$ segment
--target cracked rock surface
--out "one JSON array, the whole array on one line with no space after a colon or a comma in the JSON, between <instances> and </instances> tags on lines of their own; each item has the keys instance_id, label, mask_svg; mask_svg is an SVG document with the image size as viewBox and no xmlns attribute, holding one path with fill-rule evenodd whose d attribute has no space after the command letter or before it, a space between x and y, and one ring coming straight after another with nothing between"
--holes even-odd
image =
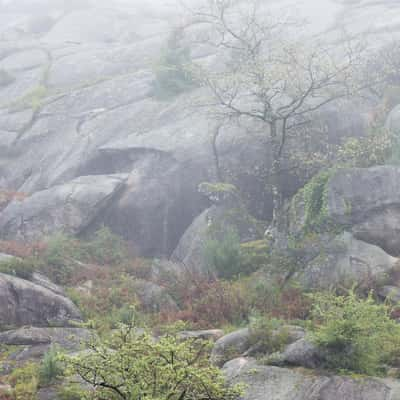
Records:
<instances>
[{"instance_id":1,"label":"cracked rock surface","mask_svg":"<svg viewBox=\"0 0 400 400\"><path fill-rule=\"evenodd\" d=\"M191 104L204 93L197 91L162 101L154 97L152 67L156 62L174 23L181 21L181 15L173 1L155 5L151 2L119 0L107 1L20 0L15 2L0 1L0 89L0 190L20 192L29 196L25 202L7 206L0 217L1 235L10 239L21 238L20 222L28 218L36 222L21 236L28 239L36 237L37 232L48 233L62 226L75 233L88 226L105 224L134 244L140 254L153 256L170 255L193 220L211 205L197 190L199 183L212 180L215 175L210 139L213 127L206 115L194 113ZM391 0L372 1L364 0L355 1L321 0L310 9L309 1L284 0L279 6L295 8L298 15L309 15L311 31L335 33L340 24L346 22L355 34L366 31L380 38L386 35L385 28L395 35L398 27L399 3ZM264 135L251 127L226 125L218 142L221 166L238 174L236 184L257 200L250 206L257 217L267 218L271 212L271 194L264 194L265 182L255 182L249 179L250 172L260 168L270 168L270 156L265 153ZM128 175L124 187L101 203L102 218L95 218L101 210L78 211L60 197L60 191L76 184L76 179L83 176L108 176L122 173ZM346 106L343 110L327 110L324 120L335 140L349 132L363 134L365 122L361 113ZM289 175L287 195L293 194L302 183ZM192 48L194 58L207 58L210 54L202 48ZM93 196L92 187L105 178L97 177L87 187L88 204ZM58 205L45 211L49 202ZM254 135L247 135L247 129L255 130Z\"/></svg>"}]
</instances>

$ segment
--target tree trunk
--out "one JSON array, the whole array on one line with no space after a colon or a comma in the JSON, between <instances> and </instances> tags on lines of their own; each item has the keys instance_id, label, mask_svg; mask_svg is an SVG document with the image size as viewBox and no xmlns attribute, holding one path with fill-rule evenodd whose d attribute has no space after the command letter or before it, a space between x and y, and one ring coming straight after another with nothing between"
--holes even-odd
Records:
<instances>
[{"instance_id":1,"label":"tree trunk","mask_svg":"<svg viewBox=\"0 0 400 400\"><path fill-rule=\"evenodd\" d=\"M272 121L270 124L270 133L272 149L272 158L271 177L271 181L270 185L272 190L273 212L273 217L272 221L275 222L278 216L279 211L283 204L283 196L280 182L281 162L281 143L280 136L278 133L278 126L277 121Z\"/></svg>"},{"instance_id":2,"label":"tree trunk","mask_svg":"<svg viewBox=\"0 0 400 400\"><path fill-rule=\"evenodd\" d=\"M212 148L214 160L216 178L218 182L223 182L223 177L220 165L219 154L217 144L217 140L220 133L221 125L217 125L213 133L212 140Z\"/></svg>"}]
</instances>

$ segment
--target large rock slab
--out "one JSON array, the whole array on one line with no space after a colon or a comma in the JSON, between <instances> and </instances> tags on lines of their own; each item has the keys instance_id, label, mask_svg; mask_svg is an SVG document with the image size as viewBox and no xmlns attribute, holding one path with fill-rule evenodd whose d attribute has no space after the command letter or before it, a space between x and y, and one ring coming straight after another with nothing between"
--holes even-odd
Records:
<instances>
[{"instance_id":1,"label":"large rock slab","mask_svg":"<svg viewBox=\"0 0 400 400\"><path fill-rule=\"evenodd\" d=\"M316 243L305 249L303 264L300 269L295 272L291 279L308 289L327 289L337 287L350 287L355 284L361 287L369 287L374 282L379 284L384 282L397 265L398 259L389 255L379 247L369 244L354 238L352 234L348 232L344 233L335 237L329 236L325 236L315 239Z\"/></svg>"},{"instance_id":2,"label":"large rock slab","mask_svg":"<svg viewBox=\"0 0 400 400\"><path fill-rule=\"evenodd\" d=\"M231 361L224 366L224 372L231 383L244 383L246 386L243 400L364 400L384 400L397 399L399 394L397 381L366 378L353 379L345 376L327 376L314 374L310 371L304 372L289 369L259 365L252 359L239 358Z\"/></svg>"},{"instance_id":3,"label":"large rock slab","mask_svg":"<svg viewBox=\"0 0 400 400\"><path fill-rule=\"evenodd\" d=\"M61 328L53 327L54 328L36 327L23 327L17 330L13 330L0 333L0 343L5 345L18 346L29 346L46 344L53 345L57 345L68 351L76 351L80 350L80 346L90 339L92 334L89 330L81 328L69 328L65 327Z\"/></svg>"},{"instance_id":4,"label":"large rock slab","mask_svg":"<svg viewBox=\"0 0 400 400\"><path fill-rule=\"evenodd\" d=\"M26 325L45 326L69 326L73 320L81 320L81 315L77 308L70 300L43 287L31 282L15 277L3 274L0 274L0 327L18 327Z\"/></svg>"},{"instance_id":5,"label":"large rock slab","mask_svg":"<svg viewBox=\"0 0 400 400\"><path fill-rule=\"evenodd\" d=\"M212 184L204 183L200 185L199 191L204 193L214 204L197 216L182 236L176 248L170 257L172 261L183 265L192 270L204 272L210 267L206 265L204 257L205 245L208 239L223 240L225 234L233 231L238 234L238 239L243 242L255 240L260 237L260 231L256 219L252 217L240 199L235 187L231 185L221 184Z\"/></svg>"},{"instance_id":6,"label":"large rock slab","mask_svg":"<svg viewBox=\"0 0 400 400\"><path fill-rule=\"evenodd\" d=\"M232 332L222 337L216 341L212 350L211 357L211 361L216 365L220 366L224 365L227 361L231 360L239 356L249 349L251 345L251 334L249 328L244 328L239 330Z\"/></svg>"},{"instance_id":7,"label":"large rock slab","mask_svg":"<svg viewBox=\"0 0 400 400\"><path fill-rule=\"evenodd\" d=\"M379 166L370 168L362 168L340 169L332 173L322 189L321 196L321 210L317 211L324 214L324 220L318 230L330 229L333 224L337 228L341 227L353 233L355 238L380 247L388 253L394 256L400 255L399 225L400 221L400 167L394 166ZM288 234L296 236L302 235L307 223L305 204L303 197L304 191L300 191L295 197L288 212Z\"/></svg>"},{"instance_id":8,"label":"large rock slab","mask_svg":"<svg viewBox=\"0 0 400 400\"><path fill-rule=\"evenodd\" d=\"M90 176L80 177L64 185L60 185L37 193L20 202L11 202L0 215L0 237L7 239L17 239L30 240L39 239L55 232L62 231L72 234L79 234L106 208L112 198L119 193L125 182L126 175L112 175L108 176Z\"/></svg>"}]
</instances>

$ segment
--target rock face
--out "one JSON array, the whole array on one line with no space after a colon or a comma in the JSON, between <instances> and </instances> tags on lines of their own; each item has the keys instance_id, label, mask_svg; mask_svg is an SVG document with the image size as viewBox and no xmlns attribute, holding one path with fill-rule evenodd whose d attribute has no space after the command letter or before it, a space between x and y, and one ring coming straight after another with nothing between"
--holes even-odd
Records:
<instances>
[{"instance_id":1,"label":"rock face","mask_svg":"<svg viewBox=\"0 0 400 400\"><path fill-rule=\"evenodd\" d=\"M48 233L59 227L58 219L43 212L37 204L51 199L51 193L83 176L91 176L94 183L97 175L129 174L129 178L119 196L113 197L88 229L94 229L94 225L106 224L133 244L141 254L153 256L170 256L183 234L197 216L211 205L197 190L198 183L214 180L216 175L210 137L214 127L208 116L193 111L190 105L205 94L201 89L165 100L158 99L154 92L152 67L157 61L174 22L182 22L176 3L165 3L113 0L107 2L85 1L37 0L33 3L22 1L0 2L0 72L3 78L0 83L0 190L17 191L32 195L24 205L12 205L1 219L2 234L11 238L21 235L19 226L22 213L34 219L34 226L25 233L27 237L35 236L37 231ZM250 127L227 123L217 141L221 168L235 175L236 184L252 198L250 210L255 216L267 219L271 214L271 194L265 192L265 179L251 179L252 172L270 168L270 156L264 133ZM317 32L333 31L338 22L351 21L349 28L356 33L366 30L365 20L372 15L375 22L383 15L385 27L392 27L392 36L397 28L395 21L388 21L387 14L394 15L398 5L388 0L339 3L333 0L321 0L317 6L303 0L296 3L299 14L310 16L310 30ZM339 107L325 112L321 122L327 128L329 140L335 143L349 133L363 135L365 128L364 114L345 105L342 112ZM62 225L78 232L93 215L86 216L84 223L68 220L72 215L67 212ZM201 61L209 59L210 51L194 44L192 51L193 57ZM297 190L300 183L295 176L285 176L288 197ZM378 26L374 34L384 36ZM31 207L41 215L29 214Z\"/></svg>"},{"instance_id":2,"label":"rock face","mask_svg":"<svg viewBox=\"0 0 400 400\"><path fill-rule=\"evenodd\" d=\"M250 337L250 330L247 328L245 328L226 335L221 338L217 340L213 348L211 356L211 360L215 365L221 366L228 361L244 353L251 346Z\"/></svg>"},{"instance_id":3,"label":"rock face","mask_svg":"<svg viewBox=\"0 0 400 400\"><path fill-rule=\"evenodd\" d=\"M25 280L0 273L0 327L32 325L37 326L68 326L72 320L81 320L80 313L70 300L46 288Z\"/></svg>"},{"instance_id":4,"label":"rock face","mask_svg":"<svg viewBox=\"0 0 400 400\"><path fill-rule=\"evenodd\" d=\"M387 166L364 169L340 170L329 180L327 195L328 214L331 219L345 225L350 225L356 238L379 246L392 255L399 255L399 248L400 242L396 241L399 230L397 223L400 219L400 168Z\"/></svg>"},{"instance_id":5,"label":"rock face","mask_svg":"<svg viewBox=\"0 0 400 400\"><path fill-rule=\"evenodd\" d=\"M301 190L293 199L287 211L273 233L274 245L281 250L291 252L300 263L292 278L308 288L327 288L341 285L350 286L354 283L368 287L372 282L384 284L397 267L400 244L398 237L398 222L400 218L400 168L392 166L381 166L370 168L339 169L332 174L320 189L321 207L313 212L319 215L314 218L323 220L312 234L308 229L306 202L304 198L305 190ZM289 250L289 237L296 239L298 245L295 250Z\"/></svg>"},{"instance_id":6,"label":"rock face","mask_svg":"<svg viewBox=\"0 0 400 400\"><path fill-rule=\"evenodd\" d=\"M214 185L208 185L204 184L200 186L200 191L204 192L214 204L197 217L185 232L179 242L171 257L172 261L183 265L192 270L202 271L206 271L208 266L204 263L204 253L206 241L211 238L223 240L224 236L229 232L233 230L238 234L240 241L244 242L254 240L260 237L260 230L255 219L250 214L239 198L235 188L229 186L223 190L215 190ZM212 186L213 190L206 190L204 187ZM226 185L221 184L222 188Z\"/></svg>"},{"instance_id":7,"label":"rock face","mask_svg":"<svg viewBox=\"0 0 400 400\"><path fill-rule=\"evenodd\" d=\"M231 383L244 383L246 387L243 400L338 400L384 400L397 399L399 394L399 386L396 380L363 379L352 379L347 377L315 375L310 373L275 367L271 367L258 365L254 360L243 358L238 358L224 365L224 372Z\"/></svg>"},{"instance_id":8,"label":"rock face","mask_svg":"<svg viewBox=\"0 0 400 400\"><path fill-rule=\"evenodd\" d=\"M327 289L340 286L351 287L354 283L360 286L369 287L372 282L384 282L397 265L398 259L387 254L381 248L355 239L350 233L346 232L333 238L324 236L320 238L314 243L312 248L306 250L313 250L308 253L301 269L295 272L292 279L308 289Z\"/></svg>"},{"instance_id":9,"label":"rock face","mask_svg":"<svg viewBox=\"0 0 400 400\"><path fill-rule=\"evenodd\" d=\"M324 358L320 350L306 339L302 338L290 344L286 347L282 353L275 354L268 360L268 364L278 366L297 366L308 368L315 369L321 366L323 362Z\"/></svg>"},{"instance_id":10,"label":"rock face","mask_svg":"<svg viewBox=\"0 0 400 400\"><path fill-rule=\"evenodd\" d=\"M90 339L91 333L87 329L79 328L69 328L65 327L61 328L52 328L24 327L17 330L8 331L0 333L0 343L5 345L20 346L31 346L47 344L48 345L58 345L68 351L78 351L80 348L80 344Z\"/></svg>"},{"instance_id":11,"label":"rock face","mask_svg":"<svg viewBox=\"0 0 400 400\"><path fill-rule=\"evenodd\" d=\"M111 200L124 185L126 175L113 175L109 176L80 177L66 184L53 187L36 193L21 202L15 201L8 205L0 216L0 236L5 239L37 240L50 234L62 231L72 234L79 234L92 223L98 214L102 212Z\"/></svg>"},{"instance_id":12,"label":"rock face","mask_svg":"<svg viewBox=\"0 0 400 400\"><path fill-rule=\"evenodd\" d=\"M324 196L323 212L325 220L340 226L353 233L355 238L380 247L388 253L394 256L399 255L400 243L398 239L400 215L400 168L393 166L377 166L379 167L366 168L339 169L330 177L323 188ZM306 224L305 213L305 206L300 192L292 203L289 212L289 218L288 231L293 235L299 234Z\"/></svg>"}]
</instances>

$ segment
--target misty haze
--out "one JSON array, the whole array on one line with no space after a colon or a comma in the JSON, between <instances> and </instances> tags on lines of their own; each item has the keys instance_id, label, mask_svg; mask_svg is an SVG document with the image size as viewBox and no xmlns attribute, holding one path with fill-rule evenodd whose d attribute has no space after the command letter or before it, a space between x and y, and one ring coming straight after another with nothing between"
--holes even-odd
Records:
<instances>
[{"instance_id":1,"label":"misty haze","mask_svg":"<svg viewBox=\"0 0 400 400\"><path fill-rule=\"evenodd\" d=\"M0 0L0 400L400 400L400 0Z\"/></svg>"}]
</instances>

